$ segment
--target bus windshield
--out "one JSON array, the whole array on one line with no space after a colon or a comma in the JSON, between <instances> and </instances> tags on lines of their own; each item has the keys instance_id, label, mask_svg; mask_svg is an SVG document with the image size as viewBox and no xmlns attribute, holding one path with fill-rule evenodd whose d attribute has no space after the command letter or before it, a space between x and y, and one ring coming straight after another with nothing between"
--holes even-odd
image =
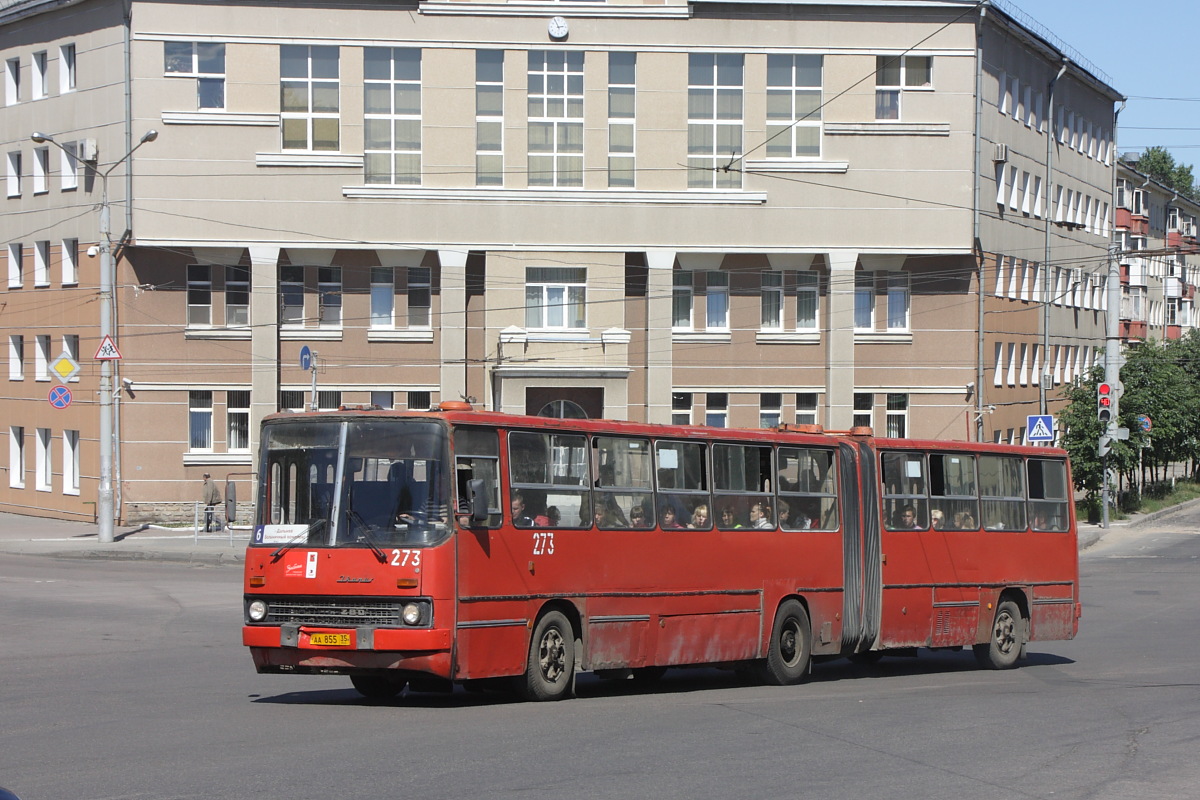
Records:
<instances>
[{"instance_id":1,"label":"bus windshield","mask_svg":"<svg viewBox=\"0 0 1200 800\"><path fill-rule=\"evenodd\" d=\"M263 467L254 544L277 545L385 548L437 544L449 534L450 481L447 438L443 425L435 421L387 418L345 420L281 422L264 426Z\"/></svg>"}]
</instances>

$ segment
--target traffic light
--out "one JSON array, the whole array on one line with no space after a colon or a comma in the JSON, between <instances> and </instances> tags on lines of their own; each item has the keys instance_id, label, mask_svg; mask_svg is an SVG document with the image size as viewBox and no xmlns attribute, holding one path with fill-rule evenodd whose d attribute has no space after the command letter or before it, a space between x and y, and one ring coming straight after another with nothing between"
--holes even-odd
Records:
<instances>
[{"instance_id":1,"label":"traffic light","mask_svg":"<svg viewBox=\"0 0 1200 800\"><path fill-rule=\"evenodd\" d=\"M1100 382L1097 387L1097 411L1099 421L1106 426L1113 420L1113 416L1115 409L1116 396L1112 384L1105 382Z\"/></svg>"}]
</instances>

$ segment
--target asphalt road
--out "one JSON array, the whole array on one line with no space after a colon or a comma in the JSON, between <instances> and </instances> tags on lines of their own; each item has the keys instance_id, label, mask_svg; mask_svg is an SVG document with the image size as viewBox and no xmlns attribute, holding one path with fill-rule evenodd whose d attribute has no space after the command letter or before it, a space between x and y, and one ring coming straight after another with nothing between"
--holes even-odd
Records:
<instances>
[{"instance_id":1,"label":"asphalt road","mask_svg":"<svg viewBox=\"0 0 1200 800\"><path fill-rule=\"evenodd\" d=\"M1005 672L979 671L970 653L937 653L860 668L841 660L818 665L809 683L785 688L746 685L718 670L673 671L649 693L584 676L575 701L526 705L503 695L410 695L379 705L361 699L341 676L257 676L240 641L240 570L236 567L6 555L0 562L0 782L25 800L207 798L317 799L582 797L587 798L1077 798L1091 800L1195 798L1200 787L1200 640L1194 632L1200 613L1200 511L1189 511L1141 530L1113 533L1083 554L1084 608L1080 637L1071 642L1035 643L1021 669Z\"/></svg>"}]
</instances>

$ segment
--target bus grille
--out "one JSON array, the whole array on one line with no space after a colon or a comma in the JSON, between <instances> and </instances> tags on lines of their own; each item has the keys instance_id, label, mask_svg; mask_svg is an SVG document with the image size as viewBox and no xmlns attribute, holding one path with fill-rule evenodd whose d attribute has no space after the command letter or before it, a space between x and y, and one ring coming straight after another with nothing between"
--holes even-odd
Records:
<instances>
[{"instance_id":1,"label":"bus grille","mask_svg":"<svg viewBox=\"0 0 1200 800\"><path fill-rule=\"evenodd\" d=\"M381 626L402 626L401 612L402 604L370 599L363 600L339 598L334 599L314 598L271 599L266 624L293 624L334 627Z\"/></svg>"}]
</instances>

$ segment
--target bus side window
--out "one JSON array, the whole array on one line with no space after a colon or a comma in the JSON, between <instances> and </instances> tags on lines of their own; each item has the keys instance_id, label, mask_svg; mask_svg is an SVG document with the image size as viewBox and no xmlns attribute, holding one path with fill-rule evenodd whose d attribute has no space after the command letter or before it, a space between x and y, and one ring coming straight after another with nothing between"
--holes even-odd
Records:
<instances>
[{"instance_id":1,"label":"bus side window","mask_svg":"<svg viewBox=\"0 0 1200 800\"><path fill-rule=\"evenodd\" d=\"M514 431L508 434L510 485L508 503L511 523L518 528L544 527L575 528L591 527L593 519L589 455L585 435Z\"/></svg>"},{"instance_id":2,"label":"bus side window","mask_svg":"<svg viewBox=\"0 0 1200 800\"><path fill-rule=\"evenodd\" d=\"M1030 527L1036 531L1064 531L1068 529L1069 511L1068 503L1070 496L1068 492L1065 463L1061 461L1031 458L1027 463Z\"/></svg>"},{"instance_id":3,"label":"bus side window","mask_svg":"<svg viewBox=\"0 0 1200 800\"><path fill-rule=\"evenodd\" d=\"M882 495L884 526L886 530L923 530L929 528L929 508L924 454L905 452L883 452L881 456Z\"/></svg>"},{"instance_id":4,"label":"bus side window","mask_svg":"<svg viewBox=\"0 0 1200 800\"><path fill-rule=\"evenodd\" d=\"M979 459L981 510L982 527L986 530L1026 530L1024 470L1022 459L1018 457L982 455Z\"/></svg>"},{"instance_id":5,"label":"bus side window","mask_svg":"<svg viewBox=\"0 0 1200 800\"><path fill-rule=\"evenodd\" d=\"M455 516L460 524L468 521L463 514L469 517L471 505L471 481L481 479L486 498L488 517L485 524L490 528L496 528L501 524L499 455L498 433L493 429L465 427L457 427L454 433L455 455ZM468 527L478 523L468 523Z\"/></svg>"}]
</instances>

